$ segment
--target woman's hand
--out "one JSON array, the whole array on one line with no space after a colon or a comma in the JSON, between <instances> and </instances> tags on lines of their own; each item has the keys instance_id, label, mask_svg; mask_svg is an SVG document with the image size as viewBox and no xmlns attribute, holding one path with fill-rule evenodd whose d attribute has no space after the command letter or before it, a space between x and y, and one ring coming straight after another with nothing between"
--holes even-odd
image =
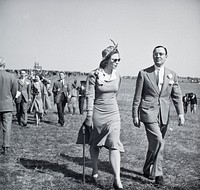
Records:
<instances>
[{"instance_id":1,"label":"woman's hand","mask_svg":"<svg viewBox=\"0 0 200 190\"><path fill-rule=\"evenodd\" d=\"M133 118L133 123L136 127L140 128L140 122L138 117L134 117L136 118Z\"/></svg>"},{"instance_id":2,"label":"woman's hand","mask_svg":"<svg viewBox=\"0 0 200 190\"><path fill-rule=\"evenodd\" d=\"M92 117L91 116L87 116L84 122L82 123L85 125L90 128L92 128Z\"/></svg>"}]
</instances>

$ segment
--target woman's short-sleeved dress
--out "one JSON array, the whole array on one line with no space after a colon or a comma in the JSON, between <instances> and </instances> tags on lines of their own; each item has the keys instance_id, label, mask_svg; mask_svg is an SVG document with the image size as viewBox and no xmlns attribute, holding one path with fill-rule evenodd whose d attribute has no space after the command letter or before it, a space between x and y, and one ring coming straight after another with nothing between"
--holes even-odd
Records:
<instances>
[{"instance_id":1,"label":"woman's short-sleeved dress","mask_svg":"<svg viewBox=\"0 0 200 190\"><path fill-rule=\"evenodd\" d=\"M119 74L116 73L114 79L109 81L100 80L95 74L95 70L94 72L90 73L87 79L86 92L87 107L87 111L94 111L92 116L93 120L93 128L91 132L89 143L90 145L100 147L105 147L109 149L116 149L120 151L120 152L124 152L124 148L120 140L120 130L121 126L120 117L117 101L117 94L120 84L121 79Z\"/></svg>"}]
</instances>

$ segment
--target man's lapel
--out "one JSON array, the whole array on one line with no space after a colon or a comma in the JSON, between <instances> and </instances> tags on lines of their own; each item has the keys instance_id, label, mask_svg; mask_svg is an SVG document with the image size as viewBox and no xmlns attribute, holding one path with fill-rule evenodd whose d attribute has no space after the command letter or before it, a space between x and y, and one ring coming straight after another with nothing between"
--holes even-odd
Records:
<instances>
[{"instance_id":1,"label":"man's lapel","mask_svg":"<svg viewBox=\"0 0 200 190\"><path fill-rule=\"evenodd\" d=\"M160 93L162 93L162 91L163 91L168 87L169 81L170 79L168 77L170 73L170 72L165 66L164 71L163 85Z\"/></svg>"},{"instance_id":2,"label":"man's lapel","mask_svg":"<svg viewBox=\"0 0 200 190\"><path fill-rule=\"evenodd\" d=\"M147 75L152 84L152 85L158 94L160 93L159 90L158 86L156 82L156 80L155 67L154 66L150 67L150 69L148 73L147 71Z\"/></svg>"},{"instance_id":3,"label":"man's lapel","mask_svg":"<svg viewBox=\"0 0 200 190\"><path fill-rule=\"evenodd\" d=\"M24 84L20 78L18 82L22 87Z\"/></svg>"},{"instance_id":4,"label":"man's lapel","mask_svg":"<svg viewBox=\"0 0 200 190\"><path fill-rule=\"evenodd\" d=\"M63 84L62 80L59 80L58 86L60 87L58 88L63 88Z\"/></svg>"}]
</instances>

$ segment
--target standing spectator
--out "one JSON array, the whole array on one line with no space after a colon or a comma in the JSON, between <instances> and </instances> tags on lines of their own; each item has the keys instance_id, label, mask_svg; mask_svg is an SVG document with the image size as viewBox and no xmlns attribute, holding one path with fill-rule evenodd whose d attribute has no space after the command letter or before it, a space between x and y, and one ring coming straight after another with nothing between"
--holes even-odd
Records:
<instances>
[{"instance_id":1,"label":"standing spectator","mask_svg":"<svg viewBox=\"0 0 200 190\"><path fill-rule=\"evenodd\" d=\"M3 130L3 142L1 154L5 155L9 154L10 150L10 142L11 128L12 120L13 102L17 92L17 81L15 77L11 74L7 72L4 70L5 66L5 62L4 58L0 57L0 88L1 86L0 95L0 126Z\"/></svg>"},{"instance_id":2,"label":"standing spectator","mask_svg":"<svg viewBox=\"0 0 200 190\"><path fill-rule=\"evenodd\" d=\"M48 79L44 78L44 76L40 75L40 79L43 84L42 87L41 92L42 90L42 98L43 104L44 114L47 114L48 109L52 108L51 107L51 102L50 98L51 94L51 88L50 90L51 85L51 81Z\"/></svg>"},{"instance_id":3,"label":"standing spectator","mask_svg":"<svg viewBox=\"0 0 200 190\"><path fill-rule=\"evenodd\" d=\"M77 99L78 97L78 93L77 80L73 80L75 81L72 83L70 91L71 91L71 98L69 99L68 106L69 113L74 115L76 112L77 105L78 101Z\"/></svg>"},{"instance_id":4,"label":"standing spectator","mask_svg":"<svg viewBox=\"0 0 200 190\"><path fill-rule=\"evenodd\" d=\"M79 111L82 116L84 112L84 104L86 96L86 91L85 84L86 86L86 81L81 81L81 84L79 88L78 87L79 94L78 92L79 96L79 100L78 98L79 106Z\"/></svg>"},{"instance_id":5,"label":"standing spectator","mask_svg":"<svg viewBox=\"0 0 200 190\"><path fill-rule=\"evenodd\" d=\"M27 112L28 108L28 104L31 100L31 92L30 94L31 86L30 81L26 79L26 77L27 75L25 70L21 70L20 73L20 77L18 81L18 91L15 99L17 115L18 124L21 126L27 127L27 121L28 117Z\"/></svg>"},{"instance_id":6,"label":"standing spectator","mask_svg":"<svg viewBox=\"0 0 200 190\"><path fill-rule=\"evenodd\" d=\"M63 71L59 72L59 77L60 79L55 82L54 83L52 91L54 95L54 103L57 104L58 118L58 123L59 123L61 127L63 127L65 123L64 112L66 104L68 101L70 97L70 89L69 85L65 79L65 75Z\"/></svg>"},{"instance_id":7,"label":"standing spectator","mask_svg":"<svg viewBox=\"0 0 200 190\"><path fill-rule=\"evenodd\" d=\"M34 82L32 83L31 92L33 96L33 98L31 108L31 112L33 112L34 110L35 114L36 122L36 126L39 126L40 124L40 122L43 116L44 111L43 109L42 94L42 90L44 85L43 84L40 80L40 79L39 75L36 75L34 80L33 80Z\"/></svg>"},{"instance_id":8,"label":"standing spectator","mask_svg":"<svg viewBox=\"0 0 200 190\"><path fill-rule=\"evenodd\" d=\"M182 100L183 102L184 112L186 115L188 107L190 101L189 96L189 95L187 92L183 97Z\"/></svg>"},{"instance_id":9,"label":"standing spectator","mask_svg":"<svg viewBox=\"0 0 200 190\"><path fill-rule=\"evenodd\" d=\"M196 94L195 94L192 92L189 94L190 104L191 113L196 113L196 108L197 110L196 106L197 108L197 99Z\"/></svg>"},{"instance_id":10,"label":"standing spectator","mask_svg":"<svg viewBox=\"0 0 200 190\"><path fill-rule=\"evenodd\" d=\"M135 93L133 103L132 112L133 122L136 127L140 127L140 121L144 123L146 131L147 138L149 143L148 150L146 157L146 161L143 168L143 172L144 177L151 178L151 177L155 178L155 185L163 185L164 183L162 164L163 162L164 139L169 121L170 101L172 100L176 110L178 117L178 121L179 125L184 125L184 113L182 101L182 96L176 73L163 66L168 56L166 47L160 46L156 46L153 51L153 55L154 65L140 71L137 78Z\"/></svg>"},{"instance_id":11,"label":"standing spectator","mask_svg":"<svg viewBox=\"0 0 200 190\"><path fill-rule=\"evenodd\" d=\"M98 158L101 148L104 147L109 150L109 158L111 166L113 170L113 185L114 189L123 189L120 176L120 162L121 158L120 153L124 152L124 148L120 140L120 134L121 124L118 106L117 101L117 93L119 89L121 81L121 77L116 70L120 60L119 52L115 43L114 46L110 46L102 51L102 60L98 69L95 70L90 73L87 79L86 86L86 112L87 110L86 120L84 121L84 125L91 128L91 133L89 141L90 147L90 152L92 163L92 176L95 183L98 177Z\"/></svg>"}]
</instances>

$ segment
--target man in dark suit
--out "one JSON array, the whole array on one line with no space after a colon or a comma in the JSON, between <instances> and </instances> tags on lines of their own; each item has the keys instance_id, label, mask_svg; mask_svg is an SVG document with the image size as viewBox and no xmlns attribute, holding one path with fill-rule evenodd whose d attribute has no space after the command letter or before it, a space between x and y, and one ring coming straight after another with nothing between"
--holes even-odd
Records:
<instances>
[{"instance_id":1,"label":"man in dark suit","mask_svg":"<svg viewBox=\"0 0 200 190\"><path fill-rule=\"evenodd\" d=\"M145 163L143 168L143 172L144 177L151 178L155 179L155 183L159 185L163 185L164 183L162 167L163 155L164 143L164 139L169 119L170 105L171 99L178 115L178 119L179 125L184 125L184 113L182 101L182 96L176 73L163 66L168 56L166 47L160 46L156 46L153 51L153 55L154 65L139 72L137 79L135 93L134 97L133 102L132 112L133 122L136 127L140 127L140 121L144 123L146 131L149 147L148 145L148 150Z\"/></svg>"},{"instance_id":2,"label":"man in dark suit","mask_svg":"<svg viewBox=\"0 0 200 190\"><path fill-rule=\"evenodd\" d=\"M70 89L69 85L65 79L65 75L64 72L59 72L59 78L61 78L54 83L52 91L54 95L54 103L57 104L58 118L58 123L61 125L59 126L64 126L65 123L64 112L66 104L71 95L70 94Z\"/></svg>"},{"instance_id":3,"label":"man in dark suit","mask_svg":"<svg viewBox=\"0 0 200 190\"><path fill-rule=\"evenodd\" d=\"M26 79L26 72L25 70L21 70L20 73L20 77L18 81L18 90L17 95L15 100L17 113L18 124L22 126L27 127L27 118L28 102L31 101L31 95L30 91L31 89L31 85L30 81Z\"/></svg>"},{"instance_id":4,"label":"man in dark suit","mask_svg":"<svg viewBox=\"0 0 200 190\"><path fill-rule=\"evenodd\" d=\"M5 155L9 153L10 144L10 140L11 126L12 120L13 102L17 92L17 81L15 77L11 74L7 72L4 70L5 66L5 62L4 58L0 57L0 89L1 87L0 94L0 126L3 130L3 141L2 150L1 154Z\"/></svg>"},{"instance_id":5,"label":"man in dark suit","mask_svg":"<svg viewBox=\"0 0 200 190\"><path fill-rule=\"evenodd\" d=\"M189 94L190 105L191 113L196 113L197 105L197 99L196 94L195 94L192 92L190 93Z\"/></svg>"}]
</instances>

